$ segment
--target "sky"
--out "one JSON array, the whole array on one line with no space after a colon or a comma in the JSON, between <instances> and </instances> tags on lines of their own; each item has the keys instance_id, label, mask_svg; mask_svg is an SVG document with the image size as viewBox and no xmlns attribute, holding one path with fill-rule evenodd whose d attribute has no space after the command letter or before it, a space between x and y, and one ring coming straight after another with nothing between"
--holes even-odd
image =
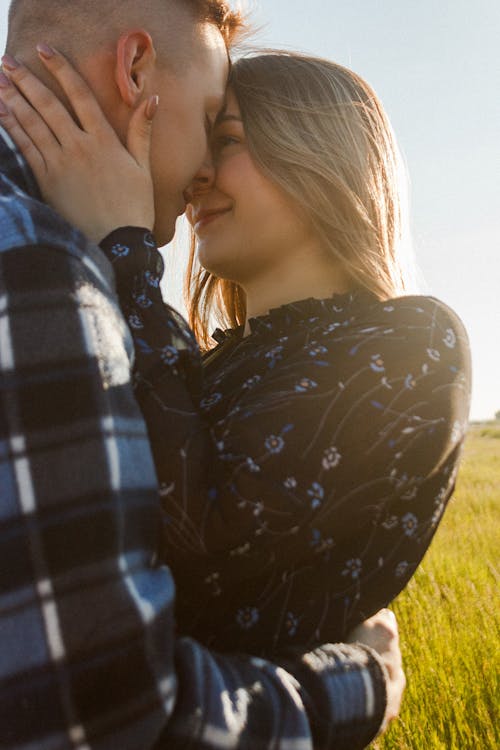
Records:
<instances>
[{"instance_id":1,"label":"sky","mask_svg":"<svg viewBox=\"0 0 500 750\"><path fill-rule=\"evenodd\" d=\"M437 296L454 308L466 325L471 342L474 378L471 418L475 420L492 419L500 404L500 0L306 0L248 0L256 33L253 41L257 44L295 49L329 58L351 68L368 80L381 98L393 125L409 169L413 238L418 265L426 282L422 291ZM0 0L0 47L4 45L9 1ZM174 260L172 274L186 250L181 239L170 253ZM179 298L179 291L174 289L168 296L174 304Z\"/></svg>"}]
</instances>

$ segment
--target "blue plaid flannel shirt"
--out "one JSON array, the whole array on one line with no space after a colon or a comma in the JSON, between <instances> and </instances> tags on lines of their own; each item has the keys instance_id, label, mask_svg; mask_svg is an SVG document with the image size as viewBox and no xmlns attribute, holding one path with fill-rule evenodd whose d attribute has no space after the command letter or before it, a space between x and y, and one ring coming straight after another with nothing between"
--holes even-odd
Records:
<instances>
[{"instance_id":1,"label":"blue plaid flannel shirt","mask_svg":"<svg viewBox=\"0 0 500 750\"><path fill-rule=\"evenodd\" d=\"M384 671L375 654L363 646L328 645L309 654L290 655L278 666L246 656L215 655L189 639L174 638L174 585L168 568L154 565L158 528L157 484L145 427L129 383L133 343L117 304L112 269L102 252L43 203L30 171L4 132L0 130L0 746L6 750L145 750L149 748L274 749L362 748L377 734L386 706Z\"/></svg>"}]
</instances>

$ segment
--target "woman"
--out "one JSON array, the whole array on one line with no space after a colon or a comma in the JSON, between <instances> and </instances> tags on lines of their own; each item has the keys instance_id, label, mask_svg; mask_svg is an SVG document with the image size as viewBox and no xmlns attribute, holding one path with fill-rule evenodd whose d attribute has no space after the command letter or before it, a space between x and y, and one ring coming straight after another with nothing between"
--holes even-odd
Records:
<instances>
[{"instance_id":1,"label":"woman","mask_svg":"<svg viewBox=\"0 0 500 750\"><path fill-rule=\"evenodd\" d=\"M200 361L198 345L185 322L166 313L158 287L162 270L152 235L137 228L118 228L100 244L115 267L120 301L136 343L136 393L147 422L162 489L163 524L162 555L173 568L178 587L179 630L221 650L236 649L268 656L285 647L345 638L348 631L390 601L404 588L427 548L453 489L468 413L470 377L466 334L454 313L434 298L408 295L403 258L404 226L398 153L388 121L373 90L355 74L331 62L298 55L270 54L241 60L234 65L226 106L215 124L210 155L187 192L189 218L197 238L197 260L192 255L187 286L192 327L204 349L209 343L209 324L214 314L224 321L214 336L218 344ZM56 208L64 214L73 200L69 192ZM37 173L44 194L50 202L50 185Z\"/></svg>"}]
</instances>

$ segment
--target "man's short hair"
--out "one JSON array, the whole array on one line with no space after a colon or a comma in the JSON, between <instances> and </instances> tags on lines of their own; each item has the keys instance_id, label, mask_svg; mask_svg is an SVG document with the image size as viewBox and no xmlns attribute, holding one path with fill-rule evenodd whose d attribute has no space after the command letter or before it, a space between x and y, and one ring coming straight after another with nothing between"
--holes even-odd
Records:
<instances>
[{"instance_id":1,"label":"man's short hair","mask_svg":"<svg viewBox=\"0 0 500 750\"><path fill-rule=\"evenodd\" d=\"M114 40L128 28L145 27L153 38L156 48L166 64L178 68L189 58L189 45L181 45L179 40L185 39L197 23L212 23L221 33L229 50L245 26L242 14L231 9L226 0L70 0L12 0L9 11L9 23L7 49L11 54L25 54L32 51L37 43L43 41L53 45L71 58L89 55L99 46ZM165 29L169 33L161 35Z\"/></svg>"}]
</instances>

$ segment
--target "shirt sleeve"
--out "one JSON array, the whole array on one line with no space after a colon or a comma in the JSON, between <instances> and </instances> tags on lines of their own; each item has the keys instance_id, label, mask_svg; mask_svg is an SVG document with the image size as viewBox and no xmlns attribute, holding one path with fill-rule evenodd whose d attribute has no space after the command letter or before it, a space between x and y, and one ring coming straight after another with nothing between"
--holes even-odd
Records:
<instances>
[{"instance_id":1,"label":"shirt sleeve","mask_svg":"<svg viewBox=\"0 0 500 750\"><path fill-rule=\"evenodd\" d=\"M161 737L155 750L182 750L195 747L201 750L215 750L223 747L236 748L247 747L253 750L267 750L270 746L283 750L292 746L308 750L362 750L373 740L381 726L386 706L386 673L376 654L367 647L359 645L327 645L305 654L297 652L282 660L280 667L258 658L234 655L230 657L204 649L189 639L183 638L177 644L177 663L187 682L180 684L177 707L165 733ZM231 726L236 735L230 739L218 730L220 726ZM203 679L192 680L192 676L201 674Z\"/></svg>"},{"instance_id":2,"label":"shirt sleeve","mask_svg":"<svg viewBox=\"0 0 500 750\"><path fill-rule=\"evenodd\" d=\"M109 266L96 248L84 256L78 250L39 244L0 252L0 559L0 724L4 748L124 748L151 747L172 710L176 692L173 634L173 584L167 567L153 567L158 525L157 482L144 424L130 385L131 340L111 290Z\"/></svg>"},{"instance_id":3,"label":"shirt sleeve","mask_svg":"<svg viewBox=\"0 0 500 750\"><path fill-rule=\"evenodd\" d=\"M360 747L378 731L385 709L385 675L377 656L359 645L296 656L279 666L245 657L220 656L187 639L175 640L172 614L173 586L168 568L154 565L158 517L157 486L145 429L130 387L131 341L112 294L104 264L96 262L94 251L87 255L39 244L0 253L0 557L0 722L4 746L10 750L36 746L42 750L63 750L78 747L100 750L194 747L213 750L270 747L343 747L334 738L350 736L350 748Z\"/></svg>"}]
</instances>

